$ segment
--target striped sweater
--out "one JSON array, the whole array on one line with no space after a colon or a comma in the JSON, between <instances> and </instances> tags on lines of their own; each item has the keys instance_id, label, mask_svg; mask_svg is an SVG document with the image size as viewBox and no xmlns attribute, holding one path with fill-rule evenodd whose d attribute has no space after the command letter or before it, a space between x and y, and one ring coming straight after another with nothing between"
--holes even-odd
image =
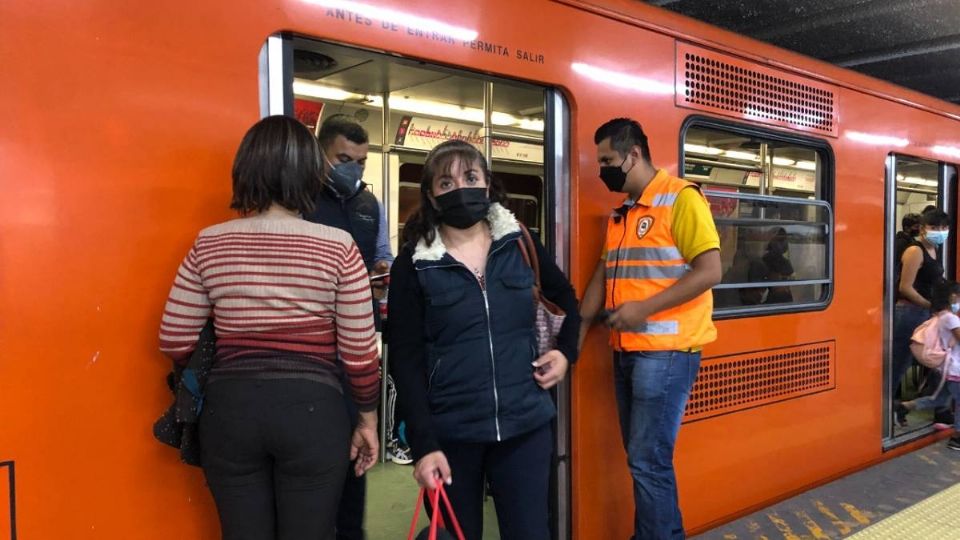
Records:
<instances>
[{"instance_id":1,"label":"striped sweater","mask_svg":"<svg viewBox=\"0 0 960 540\"><path fill-rule=\"evenodd\" d=\"M348 232L312 223L273 209L262 214L219 224L202 230L179 269L164 310L160 330L160 349L174 360L185 364L195 347L203 325L212 314L217 334L217 354L213 371L260 373L265 376L292 376L296 373L328 373L325 381L336 385L341 369L360 410L373 410L379 398L379 365L372 314L370 286L361 256Z\"/></svg>"}]
</instances>

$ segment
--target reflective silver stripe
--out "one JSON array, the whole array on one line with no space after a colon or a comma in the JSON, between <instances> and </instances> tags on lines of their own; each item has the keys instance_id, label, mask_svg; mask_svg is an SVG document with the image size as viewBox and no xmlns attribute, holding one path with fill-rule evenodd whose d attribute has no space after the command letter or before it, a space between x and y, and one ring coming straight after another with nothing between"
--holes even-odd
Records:
<instances>
[{"instance_id":1,"label":"reflective silver stripe","mask_svg":"<svg viewBox=\"0 0 960 540\"><path fill-rule=\"evenodd\" d=\"M654 266L628 266L620 265L612 268L608 263L606 270L606 277L609 279L678 279L687 273L689 269L688 265L684 264L680 265Z\"/></svg>"},{"instance_id":2,"label":"reflective silver stripe","mask_svg":"<svg viewBox=\"0 0 960 540\"><path fill-rule=\"evenodd\" d=\"M607 261L657 261L680 260L684 259L681 253L676 247L635 247L631 248L622 248L608 252L607 257Z\"/></svg>"},{"instance_id":3,"label":"reflective silver stripe","mask_svg":"<svg viewBox=\"0 0 960 540\"><path fill-rule=\"evenodd\" d=\"M638 327L628 330L629 333L634 333L652 335L679 335L679 321L649 321Z\"/></svg>"},{"instance_id":4,"label":"reflective silver stripe","mask_svg":"<svg viewBox=\"0 0 960 540\"><path fill-rule=\"evenodd\" d=\"M674 203L679 193L666 193L664 194L659 194L654 197L652 204L652 206L656 207L661 206L672 206Z\"/></svg>"}]
</instances>

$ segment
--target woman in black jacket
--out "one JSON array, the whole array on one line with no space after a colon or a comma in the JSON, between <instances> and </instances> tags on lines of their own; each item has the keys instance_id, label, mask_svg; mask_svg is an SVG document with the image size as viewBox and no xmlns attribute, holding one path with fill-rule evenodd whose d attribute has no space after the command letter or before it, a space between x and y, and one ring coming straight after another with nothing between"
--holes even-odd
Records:
<instances>
[{"instance_id":1,"label":"woman in black jacket","mask_svg":"<svg viewBox=\"0 0 960 540\"><path fill-rule=\"evenodd\" d=\"M404 228L406 245L392 267L389 303L391 368L408 426L408 438L416 461L414 475L420 485L430 487L442 480L468 540L482 538L483 478L491 482L502 539L548 540L548 489L553 450L552 420L556 411L548 390L562 380L577 354L578 308L573 288L540 243L535 240L544 295L567 312L555 349L538 357L535 338L534 274L520 250L521 225L501 203L506 199L502 185L489 174L482 154L464 141L449 141L436 146L426 158L421 183L421 207Z\"/></svg>"}]
</instances>

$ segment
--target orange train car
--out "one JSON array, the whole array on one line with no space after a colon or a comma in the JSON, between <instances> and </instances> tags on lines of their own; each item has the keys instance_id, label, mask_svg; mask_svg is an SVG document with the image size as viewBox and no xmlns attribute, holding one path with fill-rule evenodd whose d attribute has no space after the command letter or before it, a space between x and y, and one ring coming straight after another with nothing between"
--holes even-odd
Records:
<instances>
[{"instance_id":1,"label":"orange train car","mask_svg":"<svg viewBox=\"0 0 960 540\"><path fill-rule=\"evenodd\" d=\"M337 111L354 115L372 134L366 177L388 207L394 243L406 215L424 152L442 139L466 138L484 149L511 192L510 207L542 235L581 292L598 258L606 216L619 201L598 181L592 131L607 118L629 115L644 124L655 165L700 183L708 194L723 244L724 279L714 292L719 340L708 347L678 441L676 462L686 526L694 533L931 439L929 422L917 417L904 429L891 422L888 348L892 311L892 238L902 215L933 203L956 217L956 162L960 162L960 108L629 0L484 1L368 0L156 1L125 10L105 1L7 2L0 6L3 124L0 128L0 168L6 204L0 218L0 538L214 538L217 534L216 512L200 474L152 439L149 426L170 401L163 379L169 364L156 349L159 318L176 266L200 228L228 217L230 163L244 130L265 114L296 114L311 126ZM597 329L560 393L554 523L558 538L627 538L633 513L630 484L617 425L609 347ZM943 253L949 277L955 276L955 240Z\"/></svg>"}]
</instances>

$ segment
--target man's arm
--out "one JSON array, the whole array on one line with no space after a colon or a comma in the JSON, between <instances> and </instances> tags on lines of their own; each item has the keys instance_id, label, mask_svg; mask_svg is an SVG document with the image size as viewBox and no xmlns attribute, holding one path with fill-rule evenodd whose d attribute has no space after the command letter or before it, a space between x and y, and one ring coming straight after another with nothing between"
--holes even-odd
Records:
<instances>
[{"instance_id":1,"label":"man's arm","mask_svg":"<svg viewBox=\"0 0 960 540\"><path fill-rule=\"evenodd\" d=\"M388 273L394 260L390 243L385 209L378 200L379 220L377 238L374 260L375 261L370 273L371 276L380 275ZM371 282L373 297L377 300L383 300L386 296L385 280L376 280Z\"/></svg>"},{"instance_id":2,"label":"man's arm","mask_svg":"<svg viewBox=\"0 0 960 540\"><path fill-rule=\"evenodd\" d=\"M375 263L386 262L386 269L393 263L394 257L392 253L386 216L386 212L382 204L378 202L379 214L379 220L376 249L375 252Z\"/></svg>"},{"instance_id":3,"label":"man's arm","mask_svg":"<svg viewBox=\"0 0 960 540\"><path fill-rule=\"evenodd\" d=\"M578 348L581 348L585 338L597 315L603 306L605 294L605 271L606 261L601 259L596 268L587 287L580 305L580 309L581 321Z\"/></svg>"}]
</instances>

